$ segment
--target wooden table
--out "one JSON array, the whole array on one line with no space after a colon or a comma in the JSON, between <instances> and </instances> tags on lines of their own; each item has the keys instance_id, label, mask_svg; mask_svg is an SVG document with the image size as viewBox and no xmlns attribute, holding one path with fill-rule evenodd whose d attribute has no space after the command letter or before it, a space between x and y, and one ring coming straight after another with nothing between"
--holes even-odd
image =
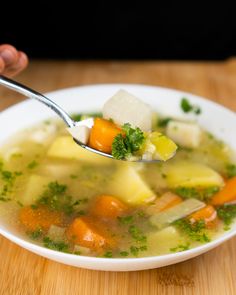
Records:
<instances>
[{"instance_id":1,"label":"wooden table","mask_svg":"<svg viewBox=\"0 0 236 295\"><path fill-rule=\"evenodd\" d=\"M204 255L176 265L146 271L128 272L103 272L80 269L60 264L35 255L21 248L4 238L0 236L0 294L28 295L57 294L70 295L74 294L85 295L89 294L94 295L100 294L105 295L133 295L138 294L147 295L160 294L189 295L194 294L221 295L236 294L236 237ZM73 86L98 83L138 83L176 88L207 97L224 105L236 111L236 58L223 62L158 62L154 61L142 62L122 62L112 61L108 62L48 61L31 61L30 65L26 71L17 77L18 80L42 92ZM0 88L0 106L1 110L21 100L21 97L5 89Z\"/></svg>"}]
</instances>

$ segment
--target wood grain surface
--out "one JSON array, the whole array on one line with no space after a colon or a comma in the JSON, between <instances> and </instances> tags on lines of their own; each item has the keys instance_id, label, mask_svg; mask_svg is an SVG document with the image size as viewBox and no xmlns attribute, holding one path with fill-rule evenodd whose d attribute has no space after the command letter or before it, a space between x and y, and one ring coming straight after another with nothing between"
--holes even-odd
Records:
<instances>
[{"instance_id":1,"label":"wood grain surface","mask_svg":"<svg viewBox=\"0 0 236 295\"><path fill-rule=\"evenodd\" d=\"M175 265L146 271L126 272L104 272L81 269L60 264L38 256L27 251L0 236L0 294L6 295L10 294L19 295L49 295L53 294L106 295L133 295L138 294L147 295L159 294L164 295L169 294L178 295L182 294L189 295L193 294L210 295L236 295L236 237L213 250L194 259ZM122 62L114 61L105 62L89 61L82 62L76 61L31 61L27 70L16 78L17 80L43 92L79 85L102 83L137 83L169 87L183 90L207 97L231 109L236 111L236 59L231 59L224 62L169 62L145 61L141 62L129 61ZM0 110L22 100L23 97L0 87Z\"/></svg>"}]
</instances>

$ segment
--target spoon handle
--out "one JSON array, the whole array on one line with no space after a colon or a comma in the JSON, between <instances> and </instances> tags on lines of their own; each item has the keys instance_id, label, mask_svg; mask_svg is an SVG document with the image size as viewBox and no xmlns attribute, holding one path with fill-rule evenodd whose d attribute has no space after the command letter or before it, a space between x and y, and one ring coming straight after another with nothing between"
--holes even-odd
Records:
<instances>
[{"instance_id":1,"label":"spoon handle","mask_svg":"<svg viewBox=\"0 0 236 295\"><path fill-rule=\"evenodd\" d=\"M0 75L0 85L2 85L23 95L27 97L35 99L39 101L44 104L58 114L64 121L69 127L71 127L75 126L75 123L65 111L54 102L40 93L33 90L28 87L21 84L15 81L4 76Z\"/></svg>"}]
</instances>

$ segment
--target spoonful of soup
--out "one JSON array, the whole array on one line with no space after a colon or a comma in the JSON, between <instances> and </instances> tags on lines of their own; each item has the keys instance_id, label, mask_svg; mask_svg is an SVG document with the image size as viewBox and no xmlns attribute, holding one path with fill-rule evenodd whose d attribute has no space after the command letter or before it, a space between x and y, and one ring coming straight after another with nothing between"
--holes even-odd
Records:
<instances>
[{"instance_id":1,"label":"spoonful of soup","mask_svg":"<svg viewBox=\"0 0 236 295\"><path fill-rule=\"evenodd\" d=\"M120 90L109 99L105 103L102 109L102 117L93 117L80 121L73 120L69 114L53 101L42 94L4 76L0 76L0 84L10 89L22 94L27 97L35 99L44 104L55 112L65 122L68 127L67 129L72 136L75 142L83 148L100 155L119 160L136 161L142 162L165 161L173 157L177 148L176 144L169 138L162 133L152 130L154 112L152 111L151 107L133 95L124 90Z\"/></svg>"}]
</instances>

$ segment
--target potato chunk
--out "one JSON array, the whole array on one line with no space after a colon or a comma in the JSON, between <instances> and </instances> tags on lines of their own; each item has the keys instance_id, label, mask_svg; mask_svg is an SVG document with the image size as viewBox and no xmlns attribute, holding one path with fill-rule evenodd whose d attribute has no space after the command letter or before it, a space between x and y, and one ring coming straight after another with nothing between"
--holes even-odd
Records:
<instances>
[{"instance_id":1,"label":"potato chunk","mask_svg":"<svg viewBox=\"0 0 236 295\"><path fill-rule=\"evenodd\" d=\"M176 143L183 147L191 148L195 148L199 146L201 140L201 136L202 132L200 128L197 124L188 122L170 121L167 126L166 132L168 137L169 137Z\"/></svg>"},{"instance_id":2,"label":"potato chunk","mask_svg":"<svg viewBox=\"0 0 236 295\"><path fill-rule=\"evenodd\" d=\"M165 167L166 180L170 188L181 187L199 187L222 186L223 184L223 180L220 174L215 171L209 167L203 164L198 163L189 161L176 161L171 163Z\"/></svg>"},{"instance_id":3,"label":"potato chunk","mask_svg":"<svg viewBox=\"0 0 236 295\"><path fill-rule=\"evenodd\" d=\"M104 105L103 110L103 117L106 119L111 119L117 124L121 126L126 123L130 123L132 127L138 127L144 131L151 131L152 125L152 111L149 105L148 105L133 95L124 90L119 90L116 94L109 99Z\"/></svg>"},{"instance_id":4,"label":"potato chunk","mask_svg":"<svg viewBox=\"0 0 236 295\"><path fill-rule=\"evenodd\" d=\"M109 189L112 194L120 198L125 202L131 204L138 204L150 201L155 198L155 194L149 187L141 177L137 171L130 165L125 163L120 166L113 176Z\"/></svg>"}]
</instances>

